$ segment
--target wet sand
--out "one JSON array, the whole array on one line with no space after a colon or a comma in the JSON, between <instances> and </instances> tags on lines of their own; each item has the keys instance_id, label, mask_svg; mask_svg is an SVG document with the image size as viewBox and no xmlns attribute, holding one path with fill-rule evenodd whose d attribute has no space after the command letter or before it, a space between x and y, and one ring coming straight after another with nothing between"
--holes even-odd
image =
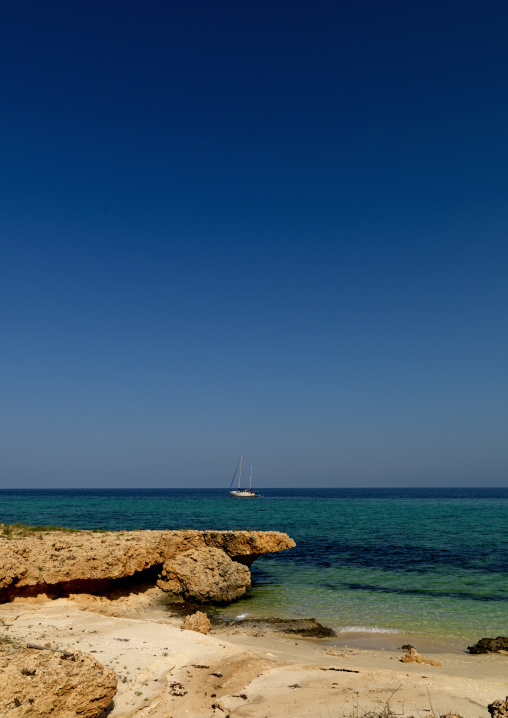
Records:
<instances>
[{"instance_id":1,"label":"wet sand","mask_svg":"<svg viewBox=\"0 0 508 718\"><path fill-rule=\"evenodd\" d=\"M342 645L346 644L351 647L369 650L387 650L396 651L403 645L408 644L413 645L422 653L448 653L461 655L465 654L469 655L466 649L467 642L442 638L423 636L419 634L362 632L357 631L353 632L339 632L337 638L333 639L333 643Z\"/></svg>"}]
</instances>

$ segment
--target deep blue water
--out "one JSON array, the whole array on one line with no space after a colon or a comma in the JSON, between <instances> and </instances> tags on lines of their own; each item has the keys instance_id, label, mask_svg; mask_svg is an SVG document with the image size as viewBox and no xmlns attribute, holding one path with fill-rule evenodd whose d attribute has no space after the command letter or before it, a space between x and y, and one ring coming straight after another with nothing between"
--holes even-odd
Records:
<instances>
[{"instance_id":1,"label":"deep blue water","mask_svg":"<svg viewBox=\"0 0 508 718\"><path fill-rule=\"evenodd\" d=\"M313 616L333 627L391 631L396 630L471 639L487 635L508 635L508 489L264 489L264 499L231 499L224 489L57 490L0 490L0 522L61 525L79 528L130 529L236 529L279 530L287 532L298 543L294 550L261 558L252 565L253 589L247 597L220 612L229 614Z\"/></svg>"}]
</instances>

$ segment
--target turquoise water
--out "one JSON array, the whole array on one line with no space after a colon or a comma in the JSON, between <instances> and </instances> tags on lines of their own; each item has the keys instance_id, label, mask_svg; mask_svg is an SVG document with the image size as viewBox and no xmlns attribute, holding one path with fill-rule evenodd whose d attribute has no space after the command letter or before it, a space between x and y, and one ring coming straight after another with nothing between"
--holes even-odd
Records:
<instances>
[{"instance_id":1,"label":"turquoise water","mask_svg":"<svg viewBox=\"0 0 508 718\"><path fill-rule=\"evenodd\" d=\"M159 529L170 528L279 530L287 532L298 544L294 550L259 558L252 566L253 588L248 596L216 613L227 616L248 615L311 616L339 630L398 631L468 640L508 633L508 489L406 490L402 489L266 490L262 499L235 500L220 490L0 491L0 521L61 525L83 528L129 529Z\"/></svg>"}]
</instances>

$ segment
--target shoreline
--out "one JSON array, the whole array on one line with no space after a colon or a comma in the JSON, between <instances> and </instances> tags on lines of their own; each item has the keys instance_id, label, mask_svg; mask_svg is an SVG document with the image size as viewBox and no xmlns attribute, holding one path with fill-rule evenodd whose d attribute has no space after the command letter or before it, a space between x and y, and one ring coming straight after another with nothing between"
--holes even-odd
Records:
<instances>
[{"instance_id":1,"label":"shoreline","mask_svg":"<svg viewBox=\"0 0 508 718\"><path fill-rule=\"evenodd\" d=\"M342 641L343 636L327 639L316 639L259 630L246 633L233 624L213 629L208 635L181 629L182 615L169 615L160 590L151 589L143 594L114 599L83 594L52 600L43 597L18 599L0 606L0 618L9 626L6 631L10 638L23 642L34 642L69 651L82 650L117 672L119 683L110 718L129 718L133 716L160 718L183 718L190 715L200 718L265 718L303 718L324 715L334 718L370 710L380 710L388 701L393 712L401 716L458 713L465 718L488 718L487 704L508 694L508 655L479 655L432 649L418 642L415 646L424 656L439 660L441 667L401 663L403 652L388 645L374 648L368 644L373 635ZM401 639L403 634L390 635L388 639ZM183 688L178 693L171 688L177 684Z\"/></svg>"},{"instance_id":2,"label":"shoreline","mask_svg":"<svg viewBox=\"0 0 508 718\"><path fill-rule=\"evenodd\" d=\"M473 644L482 637L471 632L470 637L453 635L445 633L426 633L394 628L350 624L346 626L337 626L316 614L313 618L323 625L330 628L336 633L336 637L330 640L337 641L361 648L386 649L395 650L403 644L417 642L427 650L440 652L467 653L467 646ZM242 620L255 620L260 622L274 617L284 620L293 620L297 618L294 614L281 612L273 613L239 610L235 616L226 615L214 607L205 607L210 617L221 622L232 625L240 625Z\"/></svg>"},{"instance_id":3,"label":"shoreline","mask_svg":"<svg viewBox=\"0 0 508 718\"><path fill-rule=\"evenodd\" d=\"M208 571L208 599L199 598L201 586L197 588L196 602L191 597L182 597L196 611L203 602L210 617L222 624L240 626L239 619L261 622L274 618L297 620L289 609L281 612L279 603L269 613L265 604L260 611L250 591L250 578L244 578L242 586L235 585L232 596L228 584L223 584L222 591L214 595L213 584L221 581L222 568L215 564L210 572L207 566L209 546L215 547L227 561L227 571L244 571L263 553L283 551L296 545L287 534L271 531L243 531L155 530L127 531L79 530L62 527L0 524L0 544L3 550L2 568L5 575L0 577L0 594L5 600L46 594L51 598L64 597L70 593L89 593L99 596L126 595L146 590L146 580L168 592L168 604L174 611L181 598L174 594L175 582L171 556L188 554L194 549L190 574ZM337 634L332 640L333 645L340 643L371 650L396 650L404 643L417 643L426 650L461 654L481 637L471 631L470 637L358 624L340 625L316 614L322 625L330 626ZM231 574L228 578L230 586L238 578Z\"/></svg>"},{"instance_id":4,"label":"shoreline","mask_svg":"<svg viewBox=\"0 0 508 718\"><path fill-rule=\"evenodd\" d=\"M448 653L459 655L468 655L467 646L477 641L480 637L468 640L444 635L431 635L414 632L408 632L393 630L376 630L366 626L366 631L358 627L351 631L329 627L336 632L335 637L317 639L323 643L328 643L332 646L341 645L367 650L385 650L398 651L403 644L414 644L421 652ZM230 626L231 630L242 630L242 620L218 619L226 625ZM260 622L260 630L267 630L263 625L266 620L272 616L258 617L250 614L245 620L253 619ZM298 620L291 616L277 616L276 618L289 621ZM206 612L207 606L200 608ZM208 615L213 617L213 610ZM322 621L318 618L319 624Z\"/></svg>"},{"instance_id":5,"label":"shoreline","mask_svg":"<svg viewBox=\"0 0 508 718\"><path fill-rule=\"evenodd\" d=\"M36 528L4 532L0 539L3 562L0 583L6 602L0 604L0 652L10 644L15 651L63 653L67 657L98 661L98 668L118 681L114 702L99 717L95 711L86 718L301 718L356 716L373 711L380 718L458 714L464 718L488 718L487 705L508 695L508 654L470 655L465 649L472 643L456 638L358 627L334 633L311 618L276 618L245 611L248 602L231 603L236 596L243 596L250 586L249 565L262 554L288 549L295 542L281 532L220 531L49 532ZM37 671L32 667L13 678L17 693L14 718L23 718L29 697L22 688ZM205 619L204 633L183 629L184 616L205 610L212 620L210 633ZM0 683L8 684L9 658L0 663ZM420 656L404 655L403 643L415 647ZM3 705L0 689L0 713L10 711L12 705ZM274 605L274 614L283 612ZM226 615L236 610L236 617Z\"/></svg>"},{"instance_id":6,"label":"shoreline","mask_svg":"<svg viewBox=\"0 0 508 718\"><path fill-rule=\"evenodd\" d=\"M242 529L285 530L298 544L285 557L263 557L254 562L252 572L253 591L225 614L230 616L247 611L254 615L314 616L324 624L342 630L347 625L384 627L451 640L463 639L466 646L493 630L496 635L505 633L507 597L503 571L502 539L507 537L506 492L486 492L482 490L424 491L316 490L271 492L264 502L239 503L217 490L125 490L40 492L3 499L6 520L54 524L121 532L177 529L180 525L197 530ZM485 536L482 527L495 514L497 530Z\"/></svg>"}]
</instances>

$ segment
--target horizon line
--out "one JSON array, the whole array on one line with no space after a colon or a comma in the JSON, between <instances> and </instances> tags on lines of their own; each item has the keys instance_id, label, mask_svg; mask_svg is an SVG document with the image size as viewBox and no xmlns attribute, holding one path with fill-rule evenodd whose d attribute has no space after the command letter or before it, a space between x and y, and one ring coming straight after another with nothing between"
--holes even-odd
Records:
<instances>
[{"instance_id":1,"label":"horizon line","mask_svg":"<svg viewBox=\"0 0 508 718\"><path fill-rule=\"evenodd\" d=\"M469 485L445 485L435 486L431 485L415 486L394 485L380 486L297 486L272 486L260 487L261 490L278 490L282 489L293 490L328 490L339 489L370 490L403 489L408 490L435 489L473 489L477 490L496 489L508 489L508 485L496 485L483 486ZM141 487L133 486L87 487L83 486L63 487L53 487L49 486L39 487L0 487L0 491L29 491L38 490L45 491L62 490L66 491L75 490L103 491L120 490L152 491L153 490L220 490L229 493L229 489L221 486L212 486L208 487L200 486L193 487L185 486L163 486Z\"/></svg>"}]
</instances>

